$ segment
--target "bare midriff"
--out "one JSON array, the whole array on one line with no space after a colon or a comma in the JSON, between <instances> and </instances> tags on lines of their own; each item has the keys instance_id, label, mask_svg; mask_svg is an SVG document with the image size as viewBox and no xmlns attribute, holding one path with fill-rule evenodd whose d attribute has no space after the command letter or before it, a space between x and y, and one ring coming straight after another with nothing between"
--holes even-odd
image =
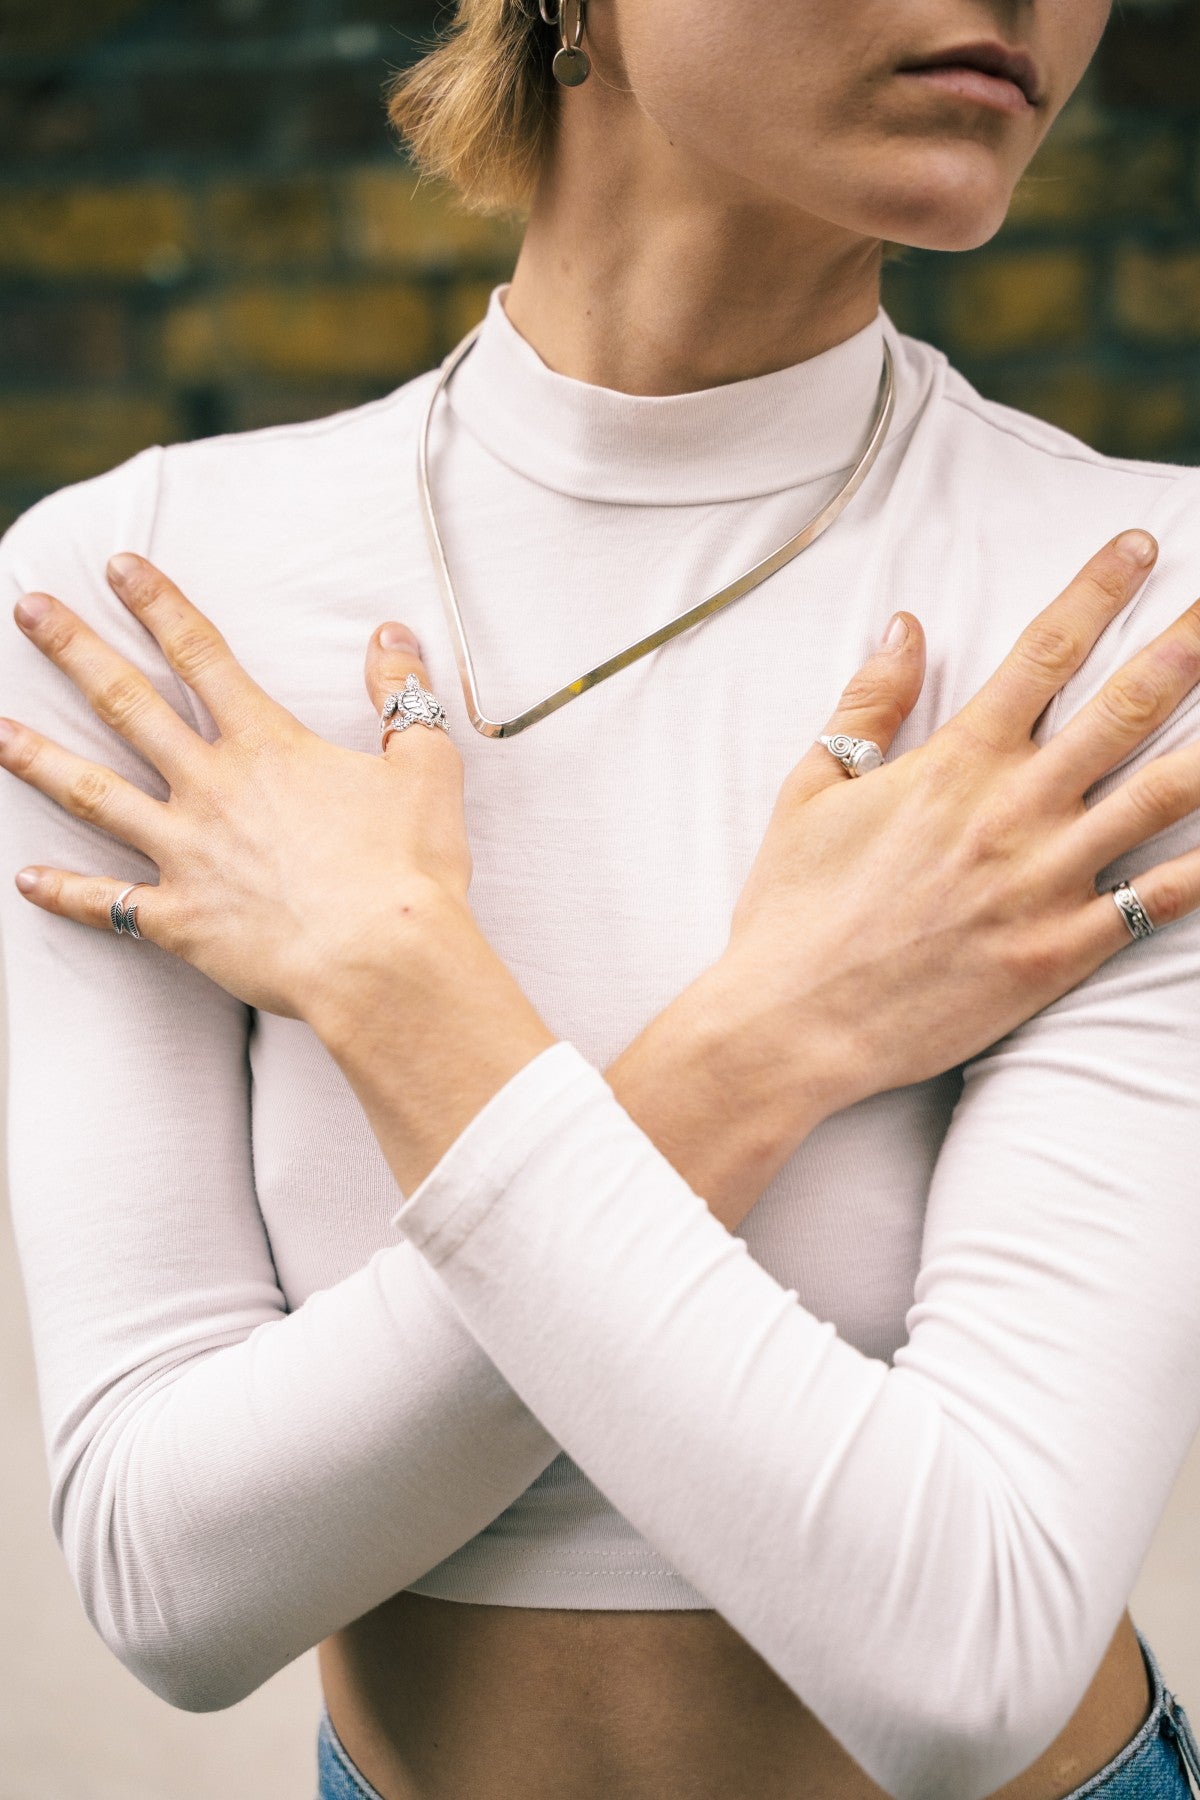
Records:
<instances>
[{"instance_id":1,"label":"bare midriff","mask_svg":"<svg viewBox=\"0 0 1200 1800\"><path fill-rule=\"evenodd\" d=\"M473 1605L402 1592L319 1645L319 1665L329 1717L350 1758L385 1800L881 1800L882 1791L752 1649L715 1611L549 1610ZM1060 1736L1032 1766L997 1792L996 1800L1060 1800L1112 1759L1139 1729L1150 1709L1152 1693L1129 1614L1124 1615L1088 1692Z\"/></svg>"}]
</instances>

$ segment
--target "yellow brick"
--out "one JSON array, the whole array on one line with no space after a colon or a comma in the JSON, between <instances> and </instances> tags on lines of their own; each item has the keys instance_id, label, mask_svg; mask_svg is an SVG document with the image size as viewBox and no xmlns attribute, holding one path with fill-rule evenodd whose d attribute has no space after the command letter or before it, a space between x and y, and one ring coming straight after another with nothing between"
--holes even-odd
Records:
<instances>
[{"instance_id":1,"label":"yellow brick","mask_svg":"<svg viewBox=\"0 0 1200 1800\"><path fill-rule=\"evenodd\" d=\"M207 246L219 264L235 269L324 260L333 250L333 216L328 189L316 178L284 181L226 182L212 189L204 199L202 210Z\"/></svg>"},{"instance_id":2,"label":"yellow brick","mask_svg":"<svg viewBox=\"0 0 1200 1800\"><path fill-rule=\"evenodd\" d=\"M1098 445L1107 437L1111 410L1108 388L1094 369L1084 366L1051 371L1030 377L1025 381L1005 383L1004 400L1018 409L1055 424L1091 445Z\"/></svg>"},{"instance_id":3,"label":"yellow brick","mask_svg":"<svg viewBox=\"0 0 1200 1800\"><path fill-rule=\"evenodd\" d=\"M472 261L509 269L515 260L522 229L519 223L468 213L455 203L448 190L427 180L418 181L412 173L399 164L395 169L374 168L357 171L347 179L344 191L350 252L370 263L421 270Z\"/></svg>"},{"instance_id":4,"label":"yellow brick","mask_svg":"<svg viewBox=\"0 0 1200 1800\"><path fill-rule=\"evenodd\" d=\"M1109 199L1109 210L1133 213L1144 219L1168 220L1180 212L1180 199L1186 180L1185 136L1175 128L1132 143L1115 141L1109 145L1105 160Z\"/></svg>"},{"instance_id":5,"label":"yellow brick","mask_svg":"<svg viewBox=\"0 0 1200 1800\"><path fill-rule=\"evenodd\" d=\"M1200 248L1154 250L1132 245L1118 255L1114 283L1115 306L1120 323L1134 336L1150 340L1182 340L1200 344Z\"/></svg>"},{"instance_id":6,"label":"yellow brick","mask_svg":"<svg viewBox=\"0 0 1200 1800\"><path fill-rule=\"evenodd\" d=\"M945 317L958 346L974 352L1001 352L1031 348L1068 346L1083 341L1088 328L1093 276L1089 263L1082 251L996 253L949 269Z\"/></svg>"},{"instance_id":7,"label":"yellow brick","mask_svg":"<svg viewBox=\"0 0 1200 1800\"><path fill-rule=\"evenodd\" d=\"M1184 172L1184 145L1178 132L1162 132L1131 139L1095 135L1089 138L1049 136L1015 190L1007 224L1019 226L1081 222L1109 218L1118 213L1132 213L1143 219L1168 220L1178 212Z\"/></svg>"},{"instance_id":8,"label":"yellow brick","mask_svg":"<svg viewBox=\"0 0 1200 1800\"><path fill-rule=\"evenodd\" d=\"M1112 418L1105 447L1110 443L1119 448L1120 453L1141 458L1174 460L1188 432L1189 408L1183 382L1158 381L1126 386L1112 394Z\"/></svg>"},{"instance_id":9,"label":"yellow brick","mask_svg":"<svg viewBox=\"0 0 1200 1800\"><path fill-rule=\"evenodd\" d=\"M1053 223L1094 217L1102 205L1105 186L1105 165L1099 146L1070 141L1060 142L1052 135L1038 152L1014 193L1007 219L1009 225Z\"/></svg>"},{"instance_id":10,"label":"yellow brick","mask_svg":"<svg viewBox=\"0 0 1200 1800\"><path fill-rule=\"evenodd\" d=\"M1170 460L1188 430L1188 404L1182 382L1107 377L1086 363L1052 370L1017 381L1005 381L1003 397L1009 404L1058 425L1092 446L1116 455Z\"/></svg>"},{"instance_id":11,"label":"yellow brick","mask_svg":"<svg viewBox=\"0 0 1200 1800\"><path fill-rule=\"evenodd\" d=\"M493 283L486 281L461 281L454 284L446 297L443 310L443 326L447 350L458 342L485 315Z\"/></svg>"},{"instance_id":12,"label":"yellow brick","mask_svg":"<svg viewBox=\"0 0 1200 1800\"><path fill-rule=\"evenodd\" d=\"M364 285L322 283L279 286L256 284L218 294L207 304L182 308L168 322L164 338L164 357L170 373L183 376L242 371L294 379L350 377L400 379L433 364L434 348L430 301L420 288L401 282Z\"/></svg>"},{"instance_id":13,"label":"yellow brick","mask_svg":"<svg viewBox=\"0 0 1200 1800\"><path fill-rule=\"evenodd\" d=\"M123 275L165 280L183 272L196 247L186 196L165 184L141 183L110 187L86 186L66 188L35 187L0 192L0 272L66 275Z\"/></svg>"},{"instance_id":14,"label":"yellow brick","mask_svg":"<svg viewBox=\"0 0 1200 1800\"><path fill-rule=\"evenodd\" d=\"M52 394L21 393L0 397L0 478L54 487L98 474L152 443L172 440L179 433L171 408L158 399L140 396L56 392Z\"/></svg>"},{"instance_id":15,"label":"yellow brick","mask_svg":"<svg viewBox=\"0 0 1200 1800\"><path fill-rule=\"evenodd\" d=\"M199 379L211 377L221 372L229 361L215 300L197 300L174 308L165 317L162 327L162 363L168 374L183 379Z\"/></svg>"},{"instance_id":16,"label":"yellow brick","mask_svg":"<svg viewBox=\"0 0 1200 1800\"><path fill-rule=\"evenodd\" d=\"M10 54L19 51L43 52L60 50L77 54L83 42L90 41L114 28L139 9L139 0L87 0L87 5L58 3L48 7L44 0L5 0L0 16L3 24L4 50Z\"/></svg>"},{"instance_id":17,"label":"yellow brick","mask_svg":"<svg viewBox=\"0 0 1200 1800\"><path fill-rule=\"evenodd\" d=\"M224 311L230 347L239 361L262 371L285 376L402 376L429 364L434 357L429 298L417 289L396 284L363 288L325 286L302 290L248 290L232 297Z\"/></svg>"}]
</instances>

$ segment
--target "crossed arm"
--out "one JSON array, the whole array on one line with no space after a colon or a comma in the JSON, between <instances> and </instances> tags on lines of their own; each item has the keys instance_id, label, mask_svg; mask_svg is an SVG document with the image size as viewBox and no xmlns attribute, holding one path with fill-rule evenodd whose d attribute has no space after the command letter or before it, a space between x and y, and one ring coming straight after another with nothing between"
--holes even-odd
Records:
<instances>
[{"instance_id":1,"label":"crossed arm","mask_svg":"<svg viewBox=\"0 0 1200 1800\"><path fill-rule=\"evenodd\" d=\"M23 900L7 877L0 884L11 1050L9 1161L11 1203L32 1329L51 1486L51 1519L89 1618L113 1651L148 1686L174 1704L198 1711L232 1705L305 1650L418 1578L485 1527L531 1484L561 1448L498 1373L412 1245L398 1241L288 1313L255 1193L249 1113L249 1009L180 959L53 917ZM688 1179L718 1196L731 1223L749 1208L779 1147L773 1110L783 1091L762 1081L761 1043L699 1004L644 1034L610 1074L646 1129L660 1134ZM45 526L26 557L17 539L0 558L0 708L153 791L154 776L12 624L12 604L35 585L61 591L180 707L181 700L144 632L96 581L108 545ZM149 861L24 783L0 781L0 835L9 874L25 862L157 879ZM378 1186L395 1194L381 1155Z\"/></svg>"},{"instance_id":2,"label":"crossed arm","mask_svg":"<svg viewBox=\"0 0 1200 1800\"><path fill-rule=\"evenodd\" d=\"M518 1017L513 1067L394 1218L407 1239L285 1317L253 1199L243 1068L247 1009L189 970L23 907L7 890L4 919L14 1031L13 1186L52 1464L54 1519L91 1617L129 1666L179 1705L228 1705L311 1644L405 1585L490 1521L564 1446L628 1518L732 1621L880 1782L898 1795L982 1795L1019 1770L1056 1734L1099 1662L1195 1421L1200 1372L1193 1308L1200 1258L1193 1194L1200 937L1191 918L1118 960L975 1060L938 1164L909 1344L892 1369L857 1354L752 1262L697 1194L726 1180L730 1219L746 1204L746 1137L722 1150L723 1168L681 1170L652 1138L654 1107L673 1146L711 1134L712 1045L703 1021L629 1057L623 1090ZM68 868L109 857L88 828L9 782L4 816L15 855ZM58 680L45 683L39 723L119 767L119 756ZM398 1075L373 1081L365 1102L385 1153L411 1099ZM755 1124L749 1163L769 1168L774 1128ZM27 715L34 658L17 662L23 699L5 707ZM171 1199L137 1184L130 1146ZM744 1039L733 1068L757 1068Z\"/></svg>"}]
</instances>

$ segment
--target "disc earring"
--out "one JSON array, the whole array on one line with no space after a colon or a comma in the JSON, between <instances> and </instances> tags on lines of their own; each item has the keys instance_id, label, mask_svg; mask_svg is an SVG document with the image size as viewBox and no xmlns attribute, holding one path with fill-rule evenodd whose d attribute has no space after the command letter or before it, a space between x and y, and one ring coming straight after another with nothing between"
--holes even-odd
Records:
<instances>
[{"instance_id":1,"label":"disc earring","mask_svg":"<svg viewBox=\"0 0 1200 1800\"><path fill-rule=\"evenodd\" d=\"M567 11L571 0L555 0L552 11L545 0L539 0L539 11L544 22L559 28L562 41L552 60L552 73L558 83L566 87L575 87L585 81L590 71L590 59L582 47L586 24L586 0L575 0L576 11L574 29L568 32Z\"/></svg>"}]
</instances>

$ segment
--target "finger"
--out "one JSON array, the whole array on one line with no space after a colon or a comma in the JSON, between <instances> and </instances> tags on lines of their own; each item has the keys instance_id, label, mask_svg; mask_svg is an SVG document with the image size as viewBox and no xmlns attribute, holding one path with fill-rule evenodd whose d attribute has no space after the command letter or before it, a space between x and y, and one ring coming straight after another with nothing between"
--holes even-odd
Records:
<instances>
[{"instance_id":1,"label":"finger","mask_svg":"<svg viewBox=\"0 0 1200 1800\"><path fill-rule=\"evenodd\" d=\"M1123 532L1091 559L1061 594L1031 621L996 670L955 717L994 749L1014 748L1028 740L1039 717L1062 686L1082 665L1101 632L1142 585L1157 555L1157 545L1147 532L1137 530Z\"/></svg>"},{"instance_id":2,"label":"finger","mask_svg":"<svg viewBox=\"0 0 1200 1800\"><path fill-rule=\"evenodd\" d=\"M171 785L204 742L157 691L150 681L63 603L44 593L24 595L14 609L14 619L36 648L65 673L84 696L97 716L158 768Z\"/></svg>"},{"instance_id":3,"label":"finger","mask_svg":"<svg viewBox=\"0 0 1200 1800\"><path fill-rule=\"evenodd\" d=\"M1092 806L1070 829L1070 848L1090 871L1106 868L1118 858L1200 807L1200 744L1188 744L1157 757Z\"/></svg>"},{"instance_id":4,"label":"finger","mask_svg":"<svg viewBox=\"0 0 1200 1800\"><path fill-rule=\"evenodd\" d=\"M891 644L885 642L851 678L821 735L843 734L873 740L885 756L898 730L918 698L925 674L925 637L919 621L910 613L900 612L892 620L902 622L904 636ZM846 770L830 749L816 741L788 777L792 791L805 795L849 778Z\"/></svg>"},{"instance_id":5,"label":"finger","mask_svg":"<svg viewBox=\"0 0 1200 1800\"><path fill-rule=\"evenodd\" d=\"M218 628L154 565L142 558L125 552L109 561L107 573L114 592L156 639L173 671L202 699L222 735L233 735L267 710L283 710L240 665Z\"/></svg>"},{"instance_id":6,"label":"finger","mask_svg":"<svg viewBox=\"0 0 1200 1800\"><path fill-rule=\"evenodd\" d=\"M116 931L114 909L120 900L121 935L137 936L161 943L162 908L157 885L131 882L114 877L86 875L38 865L17 872L15 882L25 898L43 910L101 930ZM144 903L149 896L149 909Z\"/></svg>"},{"instance_id":7,"label":"finger","mask_svg":"<svg viewBox=\"0 0 1200 1800\"><path fill-rule=\"evenodd\" d=\"M1200 907L1200 848L1160 864L1151 870L1126 877L1154 929L1162 929ZM1094 966L1121 948L1136 947L1137 943L1110 891L1101 891L1085 909L1085 929L1094 952Z\"/></svg>"},{"instance_id":8,"label":"finger","mask_svg":"<svg viewBox=\"0 0 1200 1800\"><path fill-rule=\"evenodd\" d=\"M73 815L95 825L160 862L168 807L104 766L82 758L39 733L15 721L0 719L0 765L30 786L40 790Z\"/></svg>"},{"instance_id":9,"label":"finger","mask_svg":"<svg viewBox=\"0 0 1200 1800\"><path fill-rule=\"evenodd\" d=\"M1198 600L1105 682L1098 692L1044 745L1036 764L1037 775L1059 791L1081 794L1137 746L1168 717L1200 678L1200 604Z\"/></svg>"},{"instance_id":10,"label":"finger","mask_svg":"<svg viewBox=\"0 0 1200 1800\"><path fill-rule=\"evenodd\" d=\"M380 732L384 754L397 758L409 754L416 739L448 739L448 733L439 727L418 723L426 704L416 689L434 692L428 670L421 657L419 644L414 634L406 626L390 623L381 627L370 639L365 666L365 677L368 694L378 714L388 711L389 717L380 723L393 728Z\"/></svg>"}]
</instances>

